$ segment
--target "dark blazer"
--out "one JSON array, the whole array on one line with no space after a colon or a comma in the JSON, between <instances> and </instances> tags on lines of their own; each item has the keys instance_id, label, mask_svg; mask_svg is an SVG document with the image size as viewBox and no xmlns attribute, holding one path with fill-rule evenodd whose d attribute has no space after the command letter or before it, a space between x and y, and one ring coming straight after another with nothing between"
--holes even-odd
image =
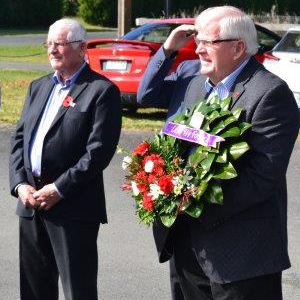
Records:
<instances>
[{"instance_id":1,"label":"dark blazer","mask_svg":"<svg viewBox=\"0 0 300 300\"><path fill-rule=\"evenodd\" d=\"M62 194L64 198L55 205L52 209L45 213L46 217L63 218L86 221L99 221L103 223L107 222L102 172L109 163L115 151L119 138L121 126L121 117L120 94L118 88L106 78L91 70L88 65L80 73L68 94L73 98L75 105L67 107L61 106L45 138L43 146L41 178L43 184L54 183ZM31 83L28 92L20 120L12 137L12 142L10 162L10 186L12 195L16 196L15 187L23 181L35 186L29 157L30 147L34 132L38 125L50 93L53 87L52 73ZM17 214L23 217L33 216L34 210L25 208L21 201L18 201Z\"/></svg>"},{"instance_id":2,"label":"dark blazer","mask_svg":"<svg viewBox=\"0 0 300 300\"><path fill-rule=\"evenodd\" d=\"M245 137L250 146L251 150L238 161L235 166L239 175L236 179L223 181L224 205L207 205L199 219L188 219L192 242L199 263L208 277L213 281L221 283L230 282L281 271L290 266L287 250L287 197L286 174L289 160L299 129L299 112L293 95L285 82L266 69L252 57L235 81L230 95L234 98L230 109L239 107L245 109L240 120L254 124ZM143 104L160 103L165 107L169 107L168 119L188 107L191 107L196 99L207 97L203 86L206 78L199 73L200 64L198 60L183 62L174 73L167 76L172 62L172 58L166 58L161 48L149 64L139 88L138 95L138 101ZM167 261L172 253L172 241L174 237L166 227L158 221L153 228L156 244L159 254L160 262Z\"/></svg>"}]
</instances>

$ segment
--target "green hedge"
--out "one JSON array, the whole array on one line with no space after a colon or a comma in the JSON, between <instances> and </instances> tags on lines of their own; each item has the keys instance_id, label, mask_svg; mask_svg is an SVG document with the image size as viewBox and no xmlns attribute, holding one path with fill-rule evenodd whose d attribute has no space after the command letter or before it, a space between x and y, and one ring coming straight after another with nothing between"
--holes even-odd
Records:
<instances>
[{"instance_id":1,"label":"green hedge","mask_svg":"<svg viewBox=\"0 0 300 300\"><path fill-rule=\"evenodd\" d=\"M46 28L56 20L62 17L62 0L1 0L0 15L0 27L5 28L30 28L35 27L42 28Z\"/></svg>"},{"instance_id":2,"label":"green hedge","mask_svg":"<svg viewBox=\"0 0 300 300\"><path fill-rule=\"evenodd\" d=\"M80 9L79 12L80 16L87 22L92 24L108 26L117 26L117 6L118 0L78 0ZM258 14L265 12L269 12L270 13L272 5L277 4L277 13L280 15L288 14L295 15L300 15L300 6L298 3L299 0L231 0L229 4L239 7L247 12L251 12ZM140 17L160 17L164 15L165 5L165 0L132 0L132 24L135 25L135 18ZM189 16L193 16L195 11L198 11L212 6L228 4L228 0L172 0L172 15L181 16L183 11Z\"/></svg>"}]
</instances>

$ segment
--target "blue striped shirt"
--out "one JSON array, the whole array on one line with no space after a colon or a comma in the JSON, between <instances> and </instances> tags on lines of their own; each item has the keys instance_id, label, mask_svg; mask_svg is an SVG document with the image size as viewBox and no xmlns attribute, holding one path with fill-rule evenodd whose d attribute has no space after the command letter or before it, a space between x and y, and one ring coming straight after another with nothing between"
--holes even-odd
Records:
<instances>
[{"instance_id":1,"label":"blue striped shirt","mask_svg":"<svg viewBox=\"0 0 300 300\"><path fill-rule=\"evenodd\" d=\"M237 77L248 62L250 58L249 58L244 61L244 62L240 64L240 66L231 73L215 86L212 83L209 79L208 77L206 81L205 82L205 88L207 92L211 93L215 93L221 98L219 99L224 99L228 97L230 93L231 88L235 81Z\"/></svg>"}]
</instances>

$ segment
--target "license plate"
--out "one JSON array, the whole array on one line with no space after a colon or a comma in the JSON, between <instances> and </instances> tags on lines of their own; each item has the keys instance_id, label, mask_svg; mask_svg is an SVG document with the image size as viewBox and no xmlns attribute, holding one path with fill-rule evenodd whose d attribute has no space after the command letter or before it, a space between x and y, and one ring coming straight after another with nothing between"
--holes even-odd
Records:
<instances>
[{"instance_id":1,"label":"license plate","mask_svg":"<svg viewBox=\"0 0 300 300\"><path fill-rule=\"evenodd\" d=\"M127 61L117 61L109 60L105 62L104 61L103 68L105 70L114 70L125 71L127 68Z\"/></svg>"}]
</instances>

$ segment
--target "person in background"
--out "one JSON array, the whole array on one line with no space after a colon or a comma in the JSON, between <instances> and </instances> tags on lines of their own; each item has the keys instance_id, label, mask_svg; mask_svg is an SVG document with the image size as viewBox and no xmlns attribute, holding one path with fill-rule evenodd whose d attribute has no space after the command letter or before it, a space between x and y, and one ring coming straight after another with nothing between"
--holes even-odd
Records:
<instances>
[{"instance_id":1,"label":"person in background","mask_svg":"<svg viewBox=\"0 0 300 300\"><path fill-rule=\"evenodd\" d=\"M97 275L98 269L97 246L97 237L100 223L107 223L102 172L108 165L116 149L121 129L121 117L120 94L118 88L106 78L92 71L85 61L86 45L86 31L77 21L69 19L60 19L50 26L46 44L49 60L54 72L32 82L29 87L22 114L12 138L10 162L10 186L12 195L18 198L17 207L20 223L20 292L22 300L58 300L58 278L60 276L66 300L97 299Z\"/></svg>"},{"instance_id":2,"label":"person in background","mask_svg":"<svg viewBox=\"0 0 300 300\"><path fill-rule=\"evenodd\" d=\"M206 205L200 219L193 219L184 214L179 216L170 230L157 221L153 228L154 235L160 262L170 260L172 300L183 299L187 300L204 299L282 300L282 271L290 267L287 243L287 196L286 173L290 157L299 129L299 112L293 95L286 83L265 69L254 57L258 47L256 30L253 21L243 11L231 6L221 6L206 9L196 18L195 25L182 25L173 30L168 38L149 64L139 87L137 98L141 104L158 105L169 108L167 122L187 108L192 108L197 99L217 95L222 99L232 96L231 109L240 108L244 110L241 120L252 124L252 128L246 133L245 137L251 149L235 165L239 175L235 179L223 181L222 186L224 197L224 205ZM169 71L179 48L194 38L197 46L196 53L200 59L182 62L175 72L169 75Z\"/></svg>"}]
</instances>

